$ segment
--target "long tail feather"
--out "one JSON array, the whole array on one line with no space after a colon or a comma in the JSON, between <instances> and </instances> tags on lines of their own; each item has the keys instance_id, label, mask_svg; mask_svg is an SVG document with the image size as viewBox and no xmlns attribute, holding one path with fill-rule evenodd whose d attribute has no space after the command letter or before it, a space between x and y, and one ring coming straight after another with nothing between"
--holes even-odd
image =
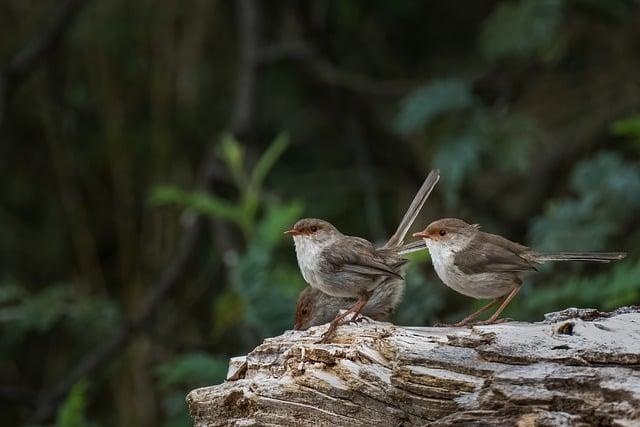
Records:
<instances>
[{"instance_id":1,"label":"long tail feather","mask_svg":"<svg viewBox=\"0 0 640 427\"><path fill-rule=\"evenodd\" d=\"M423 239L420 239L420 240L403 245L398 248L398 254L401 255L409 254L410 253L419 251L424 250L427 248L426 244Z\"/></svg>"},{"instance_id":2,"label":"long tail feather","mask_svg":"<svg viewBox=\"0 0 640 427\"><path fill-rule=\"evenodd\" d=\"M623 252L599 253L577 253L564 252L560 253L542 253L536 254L536 259L538 262L557 261L575 261L598 262L606 263L623 259L627 254Z\"/></svg>"},{"instance_id":3,"label":"long tail feather","mask_svg":"<svg viewBox=\"0 0 640 427\"><path fill-rule=\"evenodd\" d=\"M401 246L408 231L412 225L427 199L440 178L440 174L438 170L432 170L427 177L416 195L402 219L396 231L383 247L384 248L393 248Z\"/></svg>"}]
</instances>

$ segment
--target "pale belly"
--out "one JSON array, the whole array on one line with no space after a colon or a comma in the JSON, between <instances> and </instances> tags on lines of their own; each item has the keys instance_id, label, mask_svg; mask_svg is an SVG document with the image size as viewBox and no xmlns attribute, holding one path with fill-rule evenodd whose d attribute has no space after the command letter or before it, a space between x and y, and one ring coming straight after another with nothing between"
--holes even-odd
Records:
<instances>
[{"instance_id":1,"label":"pale belly","mask_svg":"<svg viewBox=\"0 0 640 427\"><path fill-rule=\"evenodd\" d=\"M308 244L303 238L296 241L296 253L299 267L305 281L311 286L331 296L352 298L361 295L363 292L372 290L379 286L386 278L382 277L372 280L364 278L360 276L346 273L322 274L318 264L321 257L320 253L324 248Z\"/></svg>"},{"instance_id":2,"label":"pale belly","mask_svg":"<svg viewBox=\"0 0 640 427\"><path fill-rule=\"evenodd\" d=\"M514 279L513 275L502 273L488 273L466 274L459 270L453 262L454 253L438 251L438 249L429 248L432 254L432 261L436 273L443 283L452 289L466 296L478 299L493 299L506 295L518 284Z\"/></svg>"}]
</instances>

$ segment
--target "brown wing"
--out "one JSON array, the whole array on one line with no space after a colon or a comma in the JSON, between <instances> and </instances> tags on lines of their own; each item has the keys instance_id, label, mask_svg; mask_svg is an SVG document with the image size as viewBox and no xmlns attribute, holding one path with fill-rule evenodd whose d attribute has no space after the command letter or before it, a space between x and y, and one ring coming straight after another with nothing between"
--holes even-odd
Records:
<instances>
[{"instance_id":1,"label":"brown wing","mask_svg":"<svg viewBox=\"0 0 640 427\"><path fill-rule=\"evenodd\" d=\"M529 248L499 236L483 232L479 232L466 249L457 253L455 259L455 263L461 271L467 274L473 274L485 272L519 272L536 271L535 264L524 259L520 255L528 251Z\"/></svg>"},{"instance_id":2,"label":"brown wing","mask_svg":"<svg viewBox=\"0 0 640 427\"><path fill-rule=\"evenodd\" d=\"M325 268L329 268L335 272L350 272L368 276L386 276L398 279L403 279L400 275L393 270L393 266L388 265L383 255L377 251L371 243L364 239L353 237L346 237L326 247L322 252L322 256L325 261ZM394 262L398 261L397 257Z\"/></svg>"}]
</instances>

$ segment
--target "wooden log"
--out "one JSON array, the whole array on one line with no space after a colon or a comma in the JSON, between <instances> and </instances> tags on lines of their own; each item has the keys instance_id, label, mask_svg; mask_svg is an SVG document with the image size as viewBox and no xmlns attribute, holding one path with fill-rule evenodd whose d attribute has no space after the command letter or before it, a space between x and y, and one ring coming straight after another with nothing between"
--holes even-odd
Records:
<instances>
[{"instance_id":1,"label":"wooden log","mask_svg":"<svg viewBox=\"0 0 640 427\"><path fill-rule=\"evenodd\" d=\"M570 309L546 315L545 321L538 323L511 322L494 325L465 328L435 327L404 327L373 321L340 327L333 343L316 344L326 325L303 332L288 331L277 337L267 339L245 357L232 359L227 382L194 390L186 397L195 426L240 425L339 425L362 426L421 425L535 426L640 425L640 307L624 307L609 314L589 309Z\"/></svg>"}]
</instances>

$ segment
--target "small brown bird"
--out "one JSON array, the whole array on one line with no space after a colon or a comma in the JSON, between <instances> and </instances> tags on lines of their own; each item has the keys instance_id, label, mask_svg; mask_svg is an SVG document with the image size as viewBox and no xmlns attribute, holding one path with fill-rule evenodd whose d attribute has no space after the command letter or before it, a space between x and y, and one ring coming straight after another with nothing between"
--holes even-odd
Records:
<instances>
[{"instance_id":1,"label":"small brown bird","mask_svg":"<svg viewBox=\"0 0 640 427\"><path fill-rule=\"evenodd\" d=\"M334 297L310 286L306 286L300 293L296 308L294 330L303 330L330 322L338 315L340 311L349 309L358 301L354 298ZM383 286L379 286L373 290L371 297L360 313L374 320L384 320L392 314L401 301L404 293L405 281L395 281ZM403 255L412 252L426 249L426 244L422 240L403 246L399 254Z\"/></svg>"},{"instance_id":2,"label":"small brown bird","mask_svg":"<svg viewBox=\"0 0 640 427\"><path fill-rule=\"evenodd\" d=\"M520 290L523 277L526 273L536 271L537 267L546 262L565 261L585 261L606 263L623 259L627 254L621 252L607 253L538 253L523 245L516 243L497 235L481 232L477 224L469 224L459 219L447 218L432 222L424 231L412 235L423 238L429 250L434 268L438 276L447 286L464 295L478 299L495 299L453 326L462 326L467 324L480 314L502 301L501 305L489 319L477 324L490 324L496 322L501 313Z\"/></svg>"},{"instance_id":3,"label":"small brown bird","mask_svg":"<svg viewBox=\"0 0 640 427\"><path fill-rule=\"evenodd\" d=\"M347 310L334 318L321 341L325 342L331 337L338 326L349 314L353 314L352 320L356 319L376 288L380 286L389 286L398 281L403 282L404 265L409 261L401 256L402 243L410 227L439 179L439 171L432 171L424 182L401 221L396 231L383 247L377 248L370 242L362 238L344 235L336 227L324 220L309 218L299 220L286 234L293 236L298 263L304 279L312 287L330 296L344 298L357 298L356 303Z\"/></svg>"},{"instance_id":4,"label":"small brown bird","mask_svg":"<svg viewBox=\"0 0 640 427\"><path fill-rule=\"evenodd\" d=\"M308 286L300 293L296 309L294 330L305 330L311 327L321 325L332 321L341 310L346 310L352 307L358 301L353 298L343 298L330 296L317 289ZM376 287L373 292L371 297L366 305L362 309L361 314L376 320L384 320L401 301L404 290L404 286L398 280L397 284Z\"/></svg>"}]
</instances>

